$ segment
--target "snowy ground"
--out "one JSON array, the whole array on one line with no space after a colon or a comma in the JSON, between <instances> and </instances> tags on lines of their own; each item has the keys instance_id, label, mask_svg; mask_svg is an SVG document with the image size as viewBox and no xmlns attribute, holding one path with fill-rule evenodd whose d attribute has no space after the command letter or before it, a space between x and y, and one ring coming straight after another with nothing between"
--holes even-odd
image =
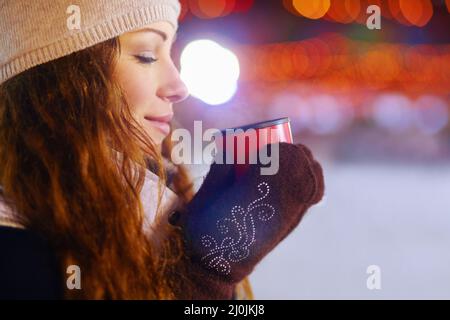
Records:
<instances>
[{"instance_id":1,"label":"snowy ground","mask_svg":"<svg viewBox=\"0 0 450 320\"><path fill-rule=\"evenodd\" d=\"M325 200L308 212L300 226L261 263L256 268L251 277L256 299L444 299L450 299L450 166L431 167L417 166L347 164L339 165L322 162L325 171L327 192ZM380 268L381 290L371 290L367 289L367 267L375 264Z\"/></svg>"}]
</instances>

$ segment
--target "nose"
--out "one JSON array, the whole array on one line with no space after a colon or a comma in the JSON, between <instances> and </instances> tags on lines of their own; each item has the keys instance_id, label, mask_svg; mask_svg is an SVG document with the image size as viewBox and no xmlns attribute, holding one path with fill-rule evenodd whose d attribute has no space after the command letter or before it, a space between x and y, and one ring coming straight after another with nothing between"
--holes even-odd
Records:
<instances>
[{"instance_id":1,"label":"nose","mask_svg":"<svg viewBox=\"0 0 450 320\"><path fill-rule=\"evenodd\" d=\"M168 67L165 73L167 75L165 80L158 90L157 95L162 99L168 102L173 103L178 103L188 98L189 94L188 88L182 80L180 74L178 70L172 62L169 69Z\"/></svg>"}]
</instances>

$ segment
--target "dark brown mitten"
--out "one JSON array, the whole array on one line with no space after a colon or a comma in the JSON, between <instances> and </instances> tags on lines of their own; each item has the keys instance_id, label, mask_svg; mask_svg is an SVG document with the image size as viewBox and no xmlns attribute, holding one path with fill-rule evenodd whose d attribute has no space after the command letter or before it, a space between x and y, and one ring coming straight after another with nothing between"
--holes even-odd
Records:
<instances>
[{"instance_id":1,"label":"dark brown mitten","mask_svg":"<svg viewBox=\"0 0 450 320\"><path fill-rule=\"evenodd\" d=\"M192 271L200 287L199 298L230 299L234 286L251 273L257 263L263 258L298 225L308 208L321 200L324 192L324 181L322 169L306 145L279 143L279 171L273 175L261 175L261 163L247 165L237 173L237 165L213 163L207 176L198 192L184 210L171 216L171 223L181 227L186 243L186 249L194 267ZM273 145L268 145L267 148L271 149Z\"/></svg>"}]
</instances>

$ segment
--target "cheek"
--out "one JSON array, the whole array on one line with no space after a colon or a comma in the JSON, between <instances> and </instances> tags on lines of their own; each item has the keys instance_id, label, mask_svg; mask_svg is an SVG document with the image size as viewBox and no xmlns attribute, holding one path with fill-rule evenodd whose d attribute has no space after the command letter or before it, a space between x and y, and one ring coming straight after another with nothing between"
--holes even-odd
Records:
<instances>
[{"instance_id":1,"label":"cheek","mask_svg":"<svg viewBox=\"0 0 450 320\"><path fill-rule=\"evenodd\" d=\"M140 113L138 112L148 107L156 97L156 89L152 85L154 82L151 76L151 73L148 69L133 62L122 62L117 65L116 72L116 78L124 91L127 101L135 112Z\"/></svg>"}]
</instances>

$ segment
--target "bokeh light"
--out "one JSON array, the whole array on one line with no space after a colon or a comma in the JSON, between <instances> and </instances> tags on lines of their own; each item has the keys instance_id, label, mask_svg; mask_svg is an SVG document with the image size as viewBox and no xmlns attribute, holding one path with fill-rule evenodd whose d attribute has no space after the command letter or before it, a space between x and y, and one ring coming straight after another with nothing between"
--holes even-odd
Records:
<instances>
[{"instance_id":1,"label":"bokeh light","mask_svg":"<svg viewBox=\"0 0 450 320\"><path fill-rule=\"evenodd\" d=\"M330 8L327 13L325 17L333 21L343 23L350 23L356 20L360 14L361 10L360 0L343 0L339 1L332 1Z\"/></svg>"},{"instance_id":2,"label":"bokeh light","mask_svg":"<svg viewBox=\"0 0 450 320\"><path fill-rule=\"evenodd\" d=\"M400 23L405 25L409 26L413 25L404 17L402 10L401 11L399 0L388 0L389 8L390 11L393 17Z\"/></svg>"},{"instance_id":3,"label":"bokeh light","mask_svg":"<svg viewBox=\"0 0 450 320\"><path fill-rule=\"evenodd\" d=\"M311 107L312 114L312 118L309 124L310 130L315 133L321 135L330 134L334 134L343 128L346 123L350 120L346 115L346 114L342 112L342 108L337 100L334 96L326 94L322 94L320 95L316 95L309 98L309 102Z\"/></svg>"},{"instance_id":4,"label":"bokeh light","mask_svg":"<svg viewBox=\"0 0 450 320\"><path fill-rule=\"evenodd\" d=\"M210 19L220 17L224 12L226 8L227 4L227 0L189 0L189 6L192 13L196 16L200 18L206 19Z\"/></svg>"},{"instance_id":5,"label":"bokeh light","mask_svg":"<svg viewBox=\"0 0 450 320\"><path fill-rule=\"evenodd\" d=\"M399 0L399 6L401 10L403 15L411 24L422 27L426 25L430 20L433 14L433 6L430 0Z\"/></svg>"},{"instance_id":6,"label":"bokeh light","mask_svg":"<svg viewBox=\"0 0 450 320\"><path fill-rule=\"evenodd\" d=\"M182 4L183 10L186 10L196 17L203 19L213 19L222 17L228 15L232 13L244 13L250 10L254 3L254 0L181 0Z\"/></svg>"},{"instance_id":7,"label":"bokeh light","mask_svg":"<svg viewBox=\"0 0 450 320\"><path fill-rule=\"evenodd\" d=\"M188 87L190 94L208 104L213 105L223 104L231 99L237 91L237 83L240 73L239 61L234 53L215 42L210 40L196 40L187 45L182 52L180 60L181 66L181 77Z\"/></svg>"},{"instance_id":8,"label":"bokeh light","mask_svg":"<svg viewBox=\"0 0 450 320\"><path fill-rule=\"evenodd\" d=\"M393 93L389 94L383 94L377 97L373 103L373 116L375 123L381 127L393 132L404 132L412 127L414 119L414 115L410 107L411 106L411 102L409 98L401 94L396 94Z\"/></svg>"},{"instance_id":9,"label":"bokeh light","mask_svg":"<svg viewBox=\"0 0 450 320\"><path fill-rule=\"evenodd\" d=\"M306 0L293 0L292 3L293 8L300 14L305 17L311 19L318 19L323 17L328 11L331 5L330 0L318 0L314 1Z\"/></svg>"},{"instance_id":10,"label":"bokeh light","mask_svg":"<svg viewBox=\"0 0 450 320\"><path fill-rule=\"evenodd\" d=\"M447 126L449 117L448 110L446 102L442 99L438 97L429 95L424 95L417 100L415 104L415 118L417 127L424 133L429 135L436 134L440 131Z\"/></svg>"},{"instance_id":11,"label":"bokeh light","mask_svg":"<svg viewBox=\"0 0 450 320\"><path fill-rule=\"evenodd\" d=\"M253 5L255 0L237 0L235 4L235 6L233 12L238 13L244 13L249 11Z\"/></svg>"}]
</instances>

